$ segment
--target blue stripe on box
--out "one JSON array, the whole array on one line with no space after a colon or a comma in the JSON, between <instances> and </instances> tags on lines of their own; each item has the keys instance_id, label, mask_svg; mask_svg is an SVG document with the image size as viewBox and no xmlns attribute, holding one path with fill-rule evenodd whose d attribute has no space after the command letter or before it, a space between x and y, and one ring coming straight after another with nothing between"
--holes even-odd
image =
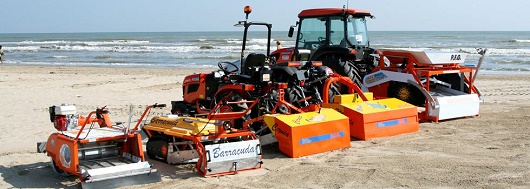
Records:
<instances>
[{"instance_id":1,"label":"blue stripe on box","mask_svg":"<svg viewBox=\"0 0 530 189\"><path fill-rule=\"evenodd\" d=\"M308 144L312 143L326 140L330 140L338 138L340 138L344 137L344 132L340 131L342 132L336 132L322 135L310 137L308 138L303 138L299 140L300 144L301 145Z\"/></svg>"},{"instance_id":2,"label":"blue stripe on box","mask_svg":"<svg viewBox=\"0 0 530 189\"><path fill-rule=\"evenodd\" d=\"M378 122L376 125L377 128L381 128L385 127L394 126L401 124L405 124L409 121L408 120L407 118L403 118L403 119L392 120L383 122Z\"/></svg>"}]
</instances>

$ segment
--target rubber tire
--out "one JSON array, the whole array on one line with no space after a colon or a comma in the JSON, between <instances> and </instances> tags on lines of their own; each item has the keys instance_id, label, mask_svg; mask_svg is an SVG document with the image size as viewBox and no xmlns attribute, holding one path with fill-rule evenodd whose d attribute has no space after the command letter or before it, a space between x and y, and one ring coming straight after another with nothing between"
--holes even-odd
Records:
<instances>
[{"instance_id":1,"label":"rubber tire","mask_svg":"<svg viewBox=\"0 0 530 189\"><path fill-rule=\"evenodd\" d=\"M339 90L337 85L334 83L332 84L331 84L328 90L328 101L327 103L332 103L334 102L334 98L336 95L340 95L341 94ZM325 103L327 102L323 102Z\"/></svg>"},{"instance_id":2,"label":"rubber tire","mask_svg":"<svg viewBox=\"0 0 530 189\"><path fill-rule=\"evenodd\" d=\"M160 157L154 152L151 151L150 143L155 142L165 142L166 149L169 148L169 145L166 138L162 136L154 136L149 138L146 144L146 153L150 159L157 160L162 162L167 163L167 156L165 157ZM165 153L167 154L167 152Z\"/></svg>"},{"instance_id":3,"label":"rubber tire","mask_svg":"<svg viewBox=\"0 0 530 189\"><path fill-rule=\"evenodd\" d=\"M241 118L235 119L234 120L233 124L232 124L234 128L238 129L242 129L243 127L243 123L246 121L250 120L250 117L251 111L248 111L246 115L242 116ZM242 112L248 110L248 106L245 102L245 104L236 104L228 105L233 112ZM231 102L246 101L246 99L242 98L239 94L235 93L233 93L228 97L228 101ZM226 93L224 94L219 95L215 98L217 103L220 99L225 98L223 97L227 95ZM212 103L212 108L215 107L215 103Z\"/></svg>"},{"instance_id":4,"label":"rubber tire","mask_svg":"<svg viewBox=\"0 0 530 189\"><path fill-rule=\"evenodd\" d=\"M388 92L388 97L392 98L396 98L398 99L414 105L417 106L424 106L426 102L426 98L421 91L412 85L404 83L396 82L391 82L389 83ZM409 95L405 96L398 94L403 90L409 93Z\"/></svg>"},{"instance_id":5,"label":"rubber tire","mask_svg":"<svg viewBox=\"0 0 530 189\"><path fill-rule=\"evenodd\" d=\"M360 87L362 84L362 79L360 75L359 74L358 68L353 65L354 64L348 61L342 60L342 58L335 56L327 56L322 59L322 61L324 66L328 66L330 68L335 72L340 75L349 77L352 81Z\"/></svg>"},{"instance_id":6,"label":"rubber tire","mask_svg":"<svg viewBox=\"0 0 530 189\"><path fill-rule=\"evenodd\" d=\"M51 159L51 166L54 172L59 175L65 177L69 176L69 174L63 170L59 169L58 165L57 167L53 159Z\"/></svg>"},{"instance_id":7,"label":"rubber tire","mask_svg":"<svg viewBox=\"0 0 530 189\"><path fill-rule=\"evenodd\" d=\"M285 89L285 95L284 99L288 102L295 106L295 107L302 108L302 103L301 105L298 101L304 98L303 92L301 88L292 86Z\"/></svg>"},{"instance_id":8,"label":"rubber tire","mask_svg":"<svg viewBox=\"0 0 530 189\"><path fill-rule=\"evenodd\" d=\"M173 114L184 115L188 115L192 116L194 115L190 115L189 107L187 106L185 102L178 102L172 105L171 113Z\"/></svg>"}]
</instances>

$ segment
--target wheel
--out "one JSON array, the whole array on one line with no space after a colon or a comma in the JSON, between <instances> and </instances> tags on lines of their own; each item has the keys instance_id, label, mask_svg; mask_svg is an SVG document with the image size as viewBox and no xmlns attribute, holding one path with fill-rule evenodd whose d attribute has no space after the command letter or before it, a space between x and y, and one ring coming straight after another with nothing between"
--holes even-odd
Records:
<instances>
[{"instance_id":1,"label":"wheel","mask_svg":"<svg viewBox=\"0 0 530 189\"><path fill-rule=\"evenodd\" d=\"M303 100L305 97L305 95L302 88L299 86L295 86L294 85L285 89L285 101L286 101L299 108L302 108L308 106L308 105L307 101Z\"/></svg>"},{"instance_id":2,"label":"wheel","mask_svg":"<svg viewBox=\"0 0 530 189\"><path fill-rule=\"evenodd\" d=\"M339 90L337 85L334 83L332 84L331 84L328 90L328 102L326 103L332 103L334 102L334 98L336 95L340 95L341 94Z\"/></svg>"},{"instance_id":3,"label":"wheel","mask_svg":"<svg viewBox=\"0 0 530 189\"><path fill-rule=\"evenodd\" d=\"M356 84L360 87L362 83L362 79L360 75L359 74L359 70L353 64L353 63L346 60L342 58L334 56L327 56L322 59L322 61L324 66L328 66L330 68L335 72L343 76L347 76L348 77Z\"/></svg>"},{"instance_id":4,"label":"wheel","mask_svg":"<svg viewBox=\"0 0 530 189\"><path fill-rule=\"evenodd\" d=\"M148 139L148 140L146 144L146 152L149 158L167 163L168 149L169 145L165 137L161 136L153 136Z\"/></svg>"},{"instance_id":5,"label":"wheel","mask_svg":"<svg viewBox=\"0 0 530 189\"><path fill-rule=\"evenodd\" d=\"M190 115L190 109L185 102L181 101L176 101L178 102L172 101L172 107L171 112L172 114L183 115ZM191 116L193 116L192 114Z\"/></svg>"},{"instance_id":6,"label":"wheel","mask_svg":"<svg viewBox=\"0 0 530 189\"><path fill-rule=\"evenodd\" d=\"M55 163L53 159L51 159L51 166L54 172L61 176L64 176L65 177L69 175L68 173L63 170L60 169Z\"/></svg>"},{"instance_id":7,"label":"wheel","mask_svg":"<svg viewBox=\"0 0 530 189\"><path fill-rule=\"evenodd\" d=\"M397 82L390 82L388 89L388 97L391 97L399 99L414 105L417 106L424 106L426 99L419 89L409 84Z\"/></svg>"},{"instance_id":8,"label":"wheel","mask_svg":"<svg viewBox=\"0 0 530 189\"><path fill-rule=\"evenodd\" d=\"M219 61L218 66L220 69L221 70L227 74L231 73L235 73L239 72L239 68L234 64L230 62L220 62ZM232 68L233 69L228 69L228 68Z\"/></svg>"},{"instance_id":9,"label":"wheel","mask_svg":"<svg viewBox=\"0 0 530 189\"><path fill-rule=\"evenodd\" d=\"M248 110L248 105L245 103L237 103L239 104L234 104L224 105L220 107L219 112L243 112L247 110ZM245 115L240 118L233 120L233 127L237 129L242 129L243 127L243 123L248 120L250 119L250 115L251 111L248 111ZM246 101L240 95L235 93L231 93L229 97L227 99L228 102L237 102ZM217 95L211 107L211 108L215 107L215 103L216 103L222 99L227 95L229 94L225 93L222 93L224 94Z\"/></svg>"}]
</instances>

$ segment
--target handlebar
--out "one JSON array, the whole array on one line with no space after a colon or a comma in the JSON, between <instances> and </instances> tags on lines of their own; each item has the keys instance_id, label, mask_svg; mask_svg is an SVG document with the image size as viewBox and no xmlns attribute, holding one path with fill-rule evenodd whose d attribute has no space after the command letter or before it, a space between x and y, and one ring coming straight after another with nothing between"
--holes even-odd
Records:
<instances>
[{"instance_id":1,"label":"handlebar","mask_svg":"<svg viewBox=\"0 0 530 189\"><path fill-rule=\"evenodd\" d=\"M156 104L152 105L153 108L164 107L166 107L166 104Z\"/></svg>"}]
</instances>

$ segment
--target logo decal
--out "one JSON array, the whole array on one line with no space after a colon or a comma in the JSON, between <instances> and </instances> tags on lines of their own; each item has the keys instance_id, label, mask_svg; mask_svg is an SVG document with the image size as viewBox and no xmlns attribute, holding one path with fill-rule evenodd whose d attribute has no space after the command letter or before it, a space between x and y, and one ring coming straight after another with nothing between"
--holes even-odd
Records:
<instances>
[{"instance_id":1,"label":"logo decal","mask_svg":"<svg viewBox=\"0 0 530 189\"><path fill-rule=\"evenodd\" d=\"M68 145L67 144L63 144L60 149L60 155L59 153L61 163L64 167L69 168L70 168L71 160L71 151Z\"/></svg>"},{"instance_id":2,"label":"logo decal","mask_svg":"<svg viewBox=\"0 0 530 189\"><path fill-rule=\"evenodd\" d=\"M392 126L396 126L401 124L405 124L408 123L408 119L407 118L403 118L403 119L392 120L383 122L380 122L376 123L376 127L379 128L387 127Z\"/></svg>"},{"instance_id":3,"label":"logo decal","mask_svg":"<svg viewBox=\"0 0 530 189\"><path fill-rule=\"evenodd\" d=\"M335 132L327 134L316 136L305 138L300 139L299 141L300 145L308 144L321 141L330 140L338 138L340 138L344 137L344 132L340 131L342 132Z\"/></svg>"},{"instance_id":4,"label":"logo decal","mask_svg":"<svg viewBox=\"0 0 530 189\"><path fill-rule=\"evenodd\" d=\"M382 72L380 72L370 75L366 76L365 80L364 78L364 83L367 84L371 84L382 80L388 77Z\"/></svg>"},{"instance_id":5,"label":"logo decal","mask_svg":"<svg viewBox=\"0 0 530 189\"><path fill-rule=\"evenodd\" d=\"M451 59L449 60L461 60L461 55L451 55Z\"/></svg>"},{"instance_id":6,"label":"logo decal","mask_svg":"<svg viewBox=\"0 0 530 189\"><path fill-rule=\"evenodd\" d=\"M256 146L251 146L250 144L245 148L246 147L241 148L223 149L222 149L220 145L217 147L213 149L213 157L216 158L226 158L234 156L241 156L247 154L252 154L256 152Z\"/></svg>"},{"instance_id":7,"label":"logo decal","mask_svg":"<svg viewBox=\"0 0 530 189\"><path fill-rule=\"evenodd\" d=\"M311 119L306 119L306 121L311 122L315 122L324 121L326 118L326 116L322 114L319 114L315 116L310 118Z\"/></svg>"}]
</instances>

